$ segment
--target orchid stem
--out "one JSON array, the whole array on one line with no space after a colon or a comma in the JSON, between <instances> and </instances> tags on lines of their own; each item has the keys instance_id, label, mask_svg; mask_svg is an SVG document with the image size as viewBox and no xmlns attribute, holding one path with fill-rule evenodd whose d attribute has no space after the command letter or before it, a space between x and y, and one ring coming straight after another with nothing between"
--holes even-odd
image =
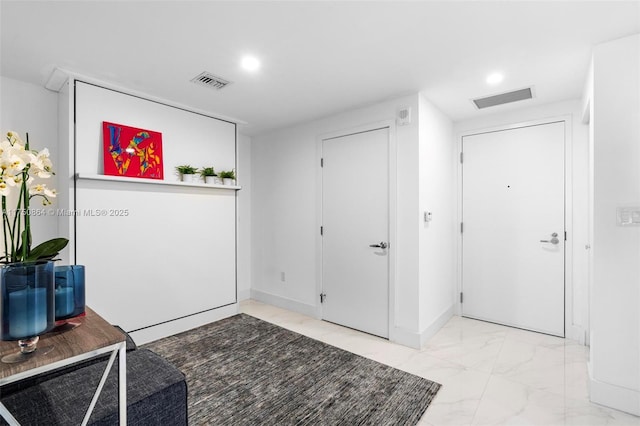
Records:
<instances>
[{"instance_id":1,"label":"orchid stem","mask_svg":"<svg viewBox=\"0 0 640 426\"><path fill-rule=\"evenodd\" d=\"M6 206L6 196L2 196L2 204L3 226L4 248L5 257L6 256L8 256L8 250L7 233L11 231L10 230L9 223L8 224L9 219L7 215ZM5 258L5 260L9 261L11 259Z\"/></svg>"}]
</instances>

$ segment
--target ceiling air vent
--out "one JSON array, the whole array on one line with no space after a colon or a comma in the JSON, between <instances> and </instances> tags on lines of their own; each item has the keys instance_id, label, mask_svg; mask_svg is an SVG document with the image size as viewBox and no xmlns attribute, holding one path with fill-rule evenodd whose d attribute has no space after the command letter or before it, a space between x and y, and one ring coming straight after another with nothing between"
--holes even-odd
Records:
<instances>
[{"instance_id":1,"label":"ceiling air vent","mask_svg":"<svg viewBox=\"0 0 640 426\"><path fill-rule=\"evenodd\" d=\"M229 84L231 84L231 82L214 75L206 71L191 79L191 82L208 87L214 89L219 90L225 87Z\"/></svg>"},{"instance_id":2,"label":"ceiling air vent","mask_svg":"<svg viewBox=\"0 0 640 426\"><path fill-rule=\"evenodd\" d=\"M526 88L518 90L482 98L473 99L473 102L478 109L482 109L495 106L518 101L529 99L533 97L532 88Z\"/></svg>"}]
</instances>

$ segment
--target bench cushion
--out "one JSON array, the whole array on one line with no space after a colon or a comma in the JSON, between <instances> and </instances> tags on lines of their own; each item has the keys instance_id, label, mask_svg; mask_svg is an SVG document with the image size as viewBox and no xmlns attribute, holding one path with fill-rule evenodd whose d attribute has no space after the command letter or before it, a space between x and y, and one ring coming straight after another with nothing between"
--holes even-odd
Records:
<instances>
[{"instance_id":1,"label":"bench cushion","mask_svg":"<svg viewBox=\"0 0 640 426\"><path fill-rule=\"evenodd\" d=\"M128 423L138 425L154 424L171 425L187 425L187 389L184 375L162 357L146 349L139 349L127 353L127 408ZM103 361L81 367L58 376L2 397L2 402L22 425L76 425L81 423L107 362ZM118 425L118 364L116 359L88 424L97 425Z\"/></svg>"}]
</instances>

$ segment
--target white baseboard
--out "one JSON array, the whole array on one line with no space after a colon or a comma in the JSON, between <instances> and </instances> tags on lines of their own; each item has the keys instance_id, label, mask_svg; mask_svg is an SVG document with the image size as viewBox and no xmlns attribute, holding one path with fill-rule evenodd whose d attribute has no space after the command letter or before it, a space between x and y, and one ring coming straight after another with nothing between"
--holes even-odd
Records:
<instances>
[{"instance_id":1,"label":"white baseboard","mask_svg":"<svg viewBox=\"0 0 640 426\"><path fill-rule=\"evenodd\" d=\"M622 411L638 416L640 416L640 391L621 387L593 379L592 372L591 363L589 363L589 393L590 401L594 403Z\"/></svg>"},{"instance_id":2,"label":"white baseboard","mask_svg":"<svg viewBox=\"0 0 640 426\"><path fill-rule=\"evenodd\" d=\"M278 307L292 311L314 318L318 318L317 307L313 305L308 304L291 299L254 289L250 289L251 299Z\"/></svg>"},{"instance_id":3,"label":"white baseboard","mask_svg":"<svg viewBox=\"0 0 640 426\"><path fill-rule=\"evenodd\" d=\"M586 335L585 330L581 327L574 325L570 325L572 326L567 327L565 338L579 342L582 345L586 345Z\"/></svg>"},{"instance_id":4,"label":"white baseboard","mask_svg":"<svg viewBox=\"0 0 640 426\"><path fill-rule=\"evenodd\" d=\"M453 316L455 306L451 305L442 313L426 328L420 333L402 328L397 327L390 329L389 337L389 341L413 348L420 349L425 342L439 331L442 326ZM306 315L310 317L320 319L317 307L315 306L269 293L254 289L250 289L251 299L261 302Z\"/></svg>"},{"instance_id":5,"label":"white baseboard","mask_svg":"<svg viewBox=\"0 0 640 426\"><path fill-rule=\"evenodd\" d=\"M453 304L444 311L430 324L426 328L420 332L415 332L401 328L396 327L391 330L389 340L402 345L417 349L421 349L426 342L428 340L436 334L449 319L453 316L455 308Z\"/></svg>"},{"instance_id":6,"label":"white baseboard","mask_svg":"<svg viewBox=\"0 0 640 426\"><path fill-rule=\"evenodd\" d=\"M419 349L421 348L420 338L420 334L416 332L397 327L395 327L390 330L389 337L389 341L412 348Z\"/></svg>"},{"instance_id":7,"label":"white baseboard","mask_svg":"<svg viewBox=\"0 0 640 426\"><path fill-rule=\"evenodd\" d=\"M451 319L454 314L455 307L454 303L446 309L425 329L421 332L420 337L420 343L421 347L432 337Z\"/></svg>"},{"instance_id":8,"label":"white baseboard","mask_svg":"<svg viewBox=\"0 0 640 426\"><path fill-rule=\"evenodd\" d=\"M247 300L251 298L251 291L250 289L246 289L244 290L238 290L238 294L237 292L238 298L238 302L245 300Z\"/></svg>"},{"instance_id":9,"label":"white baseboard","mask_svg":"<svg viewBox=\"0 0 640 426\"><path fill-rule=\"evenodd\" d=\"M185 331L213 322L232 316L238 313L238 303L225 306L186 317L185 317L135 331L129 333L136 344L140 345Z\"/></svg>"}]
</instances>

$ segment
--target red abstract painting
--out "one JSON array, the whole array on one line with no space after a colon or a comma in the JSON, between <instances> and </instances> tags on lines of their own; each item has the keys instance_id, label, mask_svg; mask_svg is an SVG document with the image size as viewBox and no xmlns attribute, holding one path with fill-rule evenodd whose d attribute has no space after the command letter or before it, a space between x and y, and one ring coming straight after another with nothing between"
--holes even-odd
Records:
<instances>
[{"instance_id":1,"label":"red abstract painting","mask_svg":"<svg viewBox=\"0 0 640 426\"><path fill-rule=\"evenodd\" d=\"M134 177L158 179L163 179L162 144L162 133L130 127L108 122L103 122L104 170L105 175Z\"/></svg>"}]
</instances>

